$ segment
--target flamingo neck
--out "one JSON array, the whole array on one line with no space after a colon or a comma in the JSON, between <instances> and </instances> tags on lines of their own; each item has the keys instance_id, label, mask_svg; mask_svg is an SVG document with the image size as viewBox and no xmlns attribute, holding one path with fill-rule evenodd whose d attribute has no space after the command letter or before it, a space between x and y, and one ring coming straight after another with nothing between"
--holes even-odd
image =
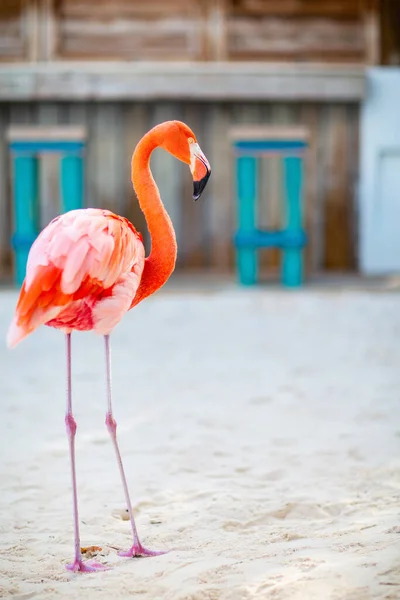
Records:
<instances>
[{"instance_id":1,"label":"flamingo neck","mask_svg":"<svg viewBox=\"0 0 400 600\"><path fill-rule=\"evenodd\" d=\"M155 182L150 169L150 157L153 150L160 145L161 140L156 127L143 137L135 149L132 159L132 183L138 198L139 204L147 222L151 243L151 251L145 262L140 284L132 303L131 308L148 296L152 294L164 285L174 270L177 254L177 247L175 233L171 220L162 202L158 188Z\"/></svg>"}]
</instances>

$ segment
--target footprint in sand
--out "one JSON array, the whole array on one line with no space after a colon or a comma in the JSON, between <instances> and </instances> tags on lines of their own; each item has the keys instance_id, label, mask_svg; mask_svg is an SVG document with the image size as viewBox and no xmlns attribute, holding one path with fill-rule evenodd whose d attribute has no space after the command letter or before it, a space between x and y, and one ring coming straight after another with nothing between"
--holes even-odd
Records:
<instances>
[{"instance_id":1,"label":"footprint in sand","mask_svg":"<svg viewBox=\"0 0 400 600\"><path fill-rule=\"evenodd\" d=\"M277 481L283 479L285 475L285 471L283 470L274 470L268 472L262 476L263 481L264 480L271 481Z\"/></svg>"},{"instance_id":2,"label":"footprint in sand","mask_svg":"<svg viewBox=\"0 0 400 600\"><path fill-rule=\"evenodd\" d=\"M285 506L269 513L273 517L277 519L285 519L289 517L296 519L324 519L341 514L343 508L341 504L335 505L335 504L323 506L319 504L290 502L285 505Z\"/></svg>"},{"instance_id":3,"label":"footprint in sand","mask_svg":"<svg viewBox=\"0 0 400 600\"><path fill-rule=\"evenodd\" d=\"M294 439L290 438L275 438L271 441L273 446L281 447L285 448L286 447L290 447L298 444L298 441Z\"/></svg>"},{"instance_id":4,"label":"footprint in sand","mask_svg":"<svg viewBox=\"0 0 400 600\"><path fill-rule=\"evenodd\" d=\"M260 406L269 404L273 402L273 398L268 396L263 396L259 397L254 397L249 399L248 403L253 406Z\"/></svg>"},{"instance_id":5,"label":"footprint in sand","mask_svg":"<svg viewBox=\"0 0 400 600\"><path fill-rule=\"evenodd\" d=\"M358 462L362 462L365 460L364 459L363 455L359 452L357 448L352 448L347 452L347 456L352 459Z\"/></svg>"}]
</instances>

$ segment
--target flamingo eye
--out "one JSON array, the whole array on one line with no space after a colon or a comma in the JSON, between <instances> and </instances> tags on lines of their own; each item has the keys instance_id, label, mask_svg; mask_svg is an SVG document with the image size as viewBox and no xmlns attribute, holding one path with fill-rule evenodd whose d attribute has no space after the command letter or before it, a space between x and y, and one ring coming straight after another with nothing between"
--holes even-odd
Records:
<instances>
[{"instance_id":1,"label":"flamingo eye","mask_svg":"<svg viewBox=\"0 0 400 600\"><path fill-rule=\"evenodd\" d=\"M194 143L194 139L191 137L188 138L188 143L190 144Z\"/></svg>"}]
</instances>

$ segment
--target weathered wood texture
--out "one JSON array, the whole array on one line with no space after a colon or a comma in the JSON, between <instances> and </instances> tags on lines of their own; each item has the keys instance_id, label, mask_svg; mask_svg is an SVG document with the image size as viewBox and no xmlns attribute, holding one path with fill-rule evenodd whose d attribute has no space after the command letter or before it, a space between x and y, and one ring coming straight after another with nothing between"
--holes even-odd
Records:
<instances>
[{"instance_id":1,"label":"weathered wood texture","mask_svg":"<svg viewBox=\"0 0 400 600\"><path fill-rule=\"evenodd\" d=\"M307 61L322 62L326 61L337 62L365 62L366 48L362 19L358 18L345 20L341 19L283 15L285 16L264 16L255 14L241 15L231 14L227 20L227 54L231 60L269 60Z\"/></svg>"},{"instance_id":2,"label":"weathered wood texture","mask_svg":"<svg viewBox=\"0 0 400 600\"><path fill-rule=\"evenodd\" d=\"M377 0L282 0L274 2L258 0L9 0L2 0L0 10L0 33L4 33L0 47L0 58L5 59L24 58L28 60L122 60L145 61L291 61L368 63L379 58L379 6Z\"/></svg>"},{"instance_id":3,"label":"weathered wood texture","mask_svg":"<svg viewBox=\"0 0 400 600\"><path fill-rule=\"evenodd\" d=\"M0 101L36 101L57 100L61 101L112 100L152 101L181 99L191 101L280 100L297 102L301 100L334 102L339 101L349 102L362 100L365 93L365 68L361 65L329 65L260 63L222 63L170 62L166 63L142 62L59 62L0 65Z\"/></svg>"},{"instance_id":4,"label":"weathered wood texture","mask_svg":"<svg viewBox=\"0 0 400 600\"><path fill-rule=\"evenodd\" d=\"M201 29L203 17L201 3L184 0L170 0L147 2L140 0L119 0L111 2L107 0L96 1L96 11L93 10L93 2L86 0L58 0L56 8L56 19L58 26L56 51L58 55L67 58L98 58L105 57L109 59L124 58L139 60L145 57L150 60L160 55L166 60L176 60L183 56L193 60L203 54Z\"/></svg>"},{"instance_id":5,"label":"weathered wood texture","mask_svg":"<svg viewBox=\"0 0 400 600\"><path fill-rule=\"evenodd\" d=\"M400 2L393 0L381 0L382 21L381 36L381 50L382 64L386 65L395 66L400 65Z\"/></svg>"},{"instance_id":6,"label":"weathered wood texture","mask_svg":"<svg viewBox=\"0 0 400 600\"><path fill-rule=\"evenodd\" d=\"M28 16L28 11L25 10L25 5L24 0L2 0L0 3L0 60L20 60L26 58L28 54L27 41L27 33L26 29Z\"/></svg>"},{"instance_id":7,"label":"weathered wood texture","mask_svg":"<svg viewBox=\"0 0 400 600\"><path fill-rule=\"evenodd\" d=\"M356 268L354 210L358 163L358 126L359 112L357 104L205 103L40 103L0 104L0 174L10 173L4 132L9 125L22 123L63 125L70 124L85 126L88 137L86 164L86 205L106 207L126 215L146 234L144 221L130 183L130 158L136 144L144 132L157 122L166 118L182 118L197 132L200 144L212 164L212 175L203 197L197 204L192 201L192 183L189 170L160 151L151 160L154 174L177 229L179 244L179 269L209 269L225 272L233 270L234 256L232 237L236 227L235 206L234 158L227 132L235 125L305 125L310 132L311 147L307 157L305 208L305 223L310 242L306 252L306 273L313 273L326 269L351 270ZM280 168L276 160L262 159L259 185L260 195L259 218L262 226L275 228L281 226L281 207ZM0 177L0 244L2 273L10 272L11 200L9 175ZM46 164L41 178L46 206L51 206L56 164ZM279 252L265 251L262 262L263 268L276 269L280 259ZM46 172L50 181L45 184Z\"/></svg>"}]
</instances>

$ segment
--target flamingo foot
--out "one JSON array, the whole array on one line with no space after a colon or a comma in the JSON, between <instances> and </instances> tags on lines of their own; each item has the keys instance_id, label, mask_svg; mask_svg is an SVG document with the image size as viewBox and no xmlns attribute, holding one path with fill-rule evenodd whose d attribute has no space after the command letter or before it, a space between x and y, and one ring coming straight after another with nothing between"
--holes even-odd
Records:
<instances>
[{"instance_id":1,"label":"flamingo foot","mask_svg":"<svg viewBox=\"0 0 400 600\"><path fill-rule=\"evenodd\" d=\"M126 551L121 551L117 554L122 557L127 557L131 558L136 557L146 557L159 556L165 554L169 552L168 550L156 551L144 548L140 542L133 545L130 549Z\"/></svg>"},{"instance_id":2,"label":"flamingo foot","mask_svg":"<svg viewBox=\"0 0 400 600\"><path fill-rule=\"evenodd\" d=\"M92 572L108 570L111 568L100 563L92 561L85 562L81 560L76 559L73 563L66 565L66 569L73 572Z\"/></svg>"}]
</instances>

